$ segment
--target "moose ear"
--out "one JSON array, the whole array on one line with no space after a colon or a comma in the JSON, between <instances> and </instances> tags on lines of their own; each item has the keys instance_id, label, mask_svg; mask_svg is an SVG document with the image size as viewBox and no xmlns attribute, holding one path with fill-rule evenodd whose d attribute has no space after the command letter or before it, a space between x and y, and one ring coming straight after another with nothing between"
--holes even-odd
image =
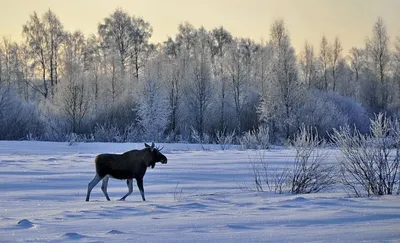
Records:
<instances>
[{"instance_id":1,"label":"moose ear","mask_svg":"<svg viewBox=\"0 0 400 243\"><path fill-rule=\"evenodd\" d=\"M151 147L146 143L144 143L144 144L146 148Z\"/></svg>"},{"instance_id":2,"label":"moose ear","mask_svg":"<svg viewBox=\"0 0 400 243\"><path fill-rule=\"evenodd\" d=\"M151 148L154 148L155 146L154 142L152 142Z\"/></svg>"}]
</instances>

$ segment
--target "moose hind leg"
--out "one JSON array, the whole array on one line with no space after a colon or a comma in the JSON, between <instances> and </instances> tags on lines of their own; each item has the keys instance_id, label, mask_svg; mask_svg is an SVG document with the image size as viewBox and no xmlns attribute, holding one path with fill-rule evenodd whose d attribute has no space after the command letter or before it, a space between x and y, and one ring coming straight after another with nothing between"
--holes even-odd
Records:
<instances>
[{"instance_id":1,"label":"moose hind leg","mask_svg":"<svg viewBox=\"0 0 400 243\"><path fill-rule=\"evenodd\" d=\"M101 188L103 192L103 193L108 201L110 201L110 199L108 195L107 191L109 176L105 176L103 179Z\"/></svg>"},{"instance_id":2,"label":"moose hind leg","mask_svg":"<svg viewBox=\"0 0 400 243\"><path fill-rule=\"evenodd\" d=\"M131 179L127 179L128 193L121 198L120 201L124 201L126 197L130 195L132 193L133 189L133 180Z\"/></svg>"},{"instance_id":3,"label":"moose hind leg","mask_svg":"<svg viewBox=\"0 0 400 243\"><path fill-rule=\"evenodd\" d=\"M141 179L136 179L137 183L137 185L141 194L143 201L147 201L145 200L144 191L143 182L143 178L139 178Z\"/></svg>"},{"instance_id":4,"label":"moose hind leg","mask_svg":"<svg viewBox=\"0 0 400 243\"><path fill-rule=\"evenodd\" d=\"M90 194L92 190L98 183L102 178L97 174L96 174L94 178L92 180L88 185L87 195L86 197L86 201L89 201Z\"/></svg>"}]
</instances>

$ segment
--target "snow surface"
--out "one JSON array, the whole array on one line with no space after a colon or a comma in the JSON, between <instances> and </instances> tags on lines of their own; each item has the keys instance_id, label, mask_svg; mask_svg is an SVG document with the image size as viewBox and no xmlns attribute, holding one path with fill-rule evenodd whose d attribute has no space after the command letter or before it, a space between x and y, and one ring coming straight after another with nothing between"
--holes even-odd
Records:
<instances>
[{"instance_id":1,"label":"snow surface","mask_svg":"<svg viewBox=\"0 0 400 243\"><path fill-rule=\"evenodd\" d=\"M66 143L23 141L0 141L0 242L68 242L116 242L124 240L128 242L335 242L400 242L400 196L390 196L367 198L349 198L345 193L336 191L306 195L275 194L270 192L253 192L243 189L244 185L251 185L252 181L249 165L257 156L256 151L244 151L233 148L224 152L211 145L203 150L200 145L178 144L164 144L164 153L169 159L166 165L157 164L153 170L149 169L144 180L146 202L141 201L140 194L135 185L133 194L124 201L115 201L127 192L126 182L113 179L109 180L109 194L112 201L106 201L99 184L93 189L90 202L85 202L87 185L94 175L94 156L100 153L121 153L128 150L143 148L143 144L80 143L70 146ZM293 150L276 148L265 152L265 158L276 166L293 161ZM334 163L339 152L331 149L327 163Z\"/></svg>"}]
</instances>

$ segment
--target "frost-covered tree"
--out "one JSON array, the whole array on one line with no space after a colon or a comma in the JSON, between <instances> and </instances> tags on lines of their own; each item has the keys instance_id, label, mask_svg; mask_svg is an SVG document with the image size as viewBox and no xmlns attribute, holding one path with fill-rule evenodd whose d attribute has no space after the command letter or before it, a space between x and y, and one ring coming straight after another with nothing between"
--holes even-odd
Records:
<instances>
[{"instance_id":1,"label":"frost-covered tree","mask_svg":"<svg viewBox=\"0 0 400 243\"><path fill-rule=\"evenodd\" d=\"M54 88L58 81L58 66L59 56L64 39L65 33L63 29L63 26L57 16L49 9L40 19L35 11L30 17L30 19L23 27L23 34L29 46L31 52L31 56L34 60L33 64L38 67L41 73L43 85L32 84L32 87L46 98L48 97L49 91L53 94Z\"/></svg>"},{"instance_id":2,"label":"frost-covered tree","mask_svg":"<svg viewBox=\"0 0 400 243\"><path fill-rule=\"evenodd\" d=\"M98 104L103 101L99 98L102 92L102 74L102 63L104 60L104 56L102 55L100 39L93 35L86 40L84 55L84 70L87 76L89 86L91 91L90 92L93 97L94 108L97 112Z\"/></svg>"},{"instance_id":3,"label":"frost-covered tree","mask_svg":"<svg viewBox=\"0 0 400 243\"><path fill-rule=\"evenodd\" d=\"M341 58L337 64L337 75L335 87L335 92L336 92L344 96L356 98L357 97L358 87L359 84L355 81L355 76L351 68L349 63L343 58Z\"/></svg>"},{"instance_id":4,"label":"frost-covered tree","mask_svg":"<svg viewBox=\"0 0 400 243\"><path fill-rule=\"evenodd\" d=\"M42 81L42 85L37 85L32 83L32 87L38 92L45 98L47 98L49 93L48 80L47 81L48 61L48 48L46 38L46 30L42 22L36 12L35 12L30 16L30 20L23 26L23 34L29 46L30 54L33 60L33 64L40 70L41 74Z\"/></svg>"},{"instance_id":5,"label":"frost-covered tree","mask_svg":"<svg viewBox=\"0 0 400 243\"><path fill-rule=\"evenodd\" d=\"M254 64L255 86L255 88L261 97L265 96L267 91L269 74L270 74L272 66L272 46L267 43L262 42L258 48L258 50L256 53Z\"/></svg>"},{"instance_id":6,"label":"frost-covered tree","mask_svg":"<svg viewBox=\"0 0 400 243\"><path fill-rule=\"evenodd\" d=\"M387 32L386 26L382 18L378 18L377 22L375 23L373 28L372 37L367 40L366 47L366 52L368 56L368 66L373 76L377 88L376 91L377 92L375 101L378 110L386 110L390 100L389 72L390 72L389 66L390 62L389 39L390 39Z\"/></svg>"},{"instance_id":7,"label":"frost-covered tree","mask_svg":"<svg viewBox=\"0 0 400 243\"><path fill-rule=\"evenodd\" d=\"M134 44L131 37L132 23L131 19L128 13L120 9L116 9L110 16L105 18L103 22L98 25L98 33L101 38L104 42L104 46L108 49L113 50L117 56L113 58L118 58L119 63L118 67L120 68L121 76L124 77L125 75L126 65L127 67L130 55L130 51ZM116 64L113 65L117 66Z\"/></svg>"},{"instance_id":8,"label":"frost-covered tree","mask_svg":"<svg viewBox=\"0 0 400 243\"><path fill-rule=\"evenodd\" d=\"M364 50L359 48L353 47L352 47L349 52L350 66L351 71L353 72L353 78L356 88L356 96L355 98L359 99L360 95L360 86L361 86L360 82L363 69L365 65Z\"/></svg>"},{"instance_id":9,"label":"frost-covered tree","mask_svg":"<svg viewBox=\"0 0 400 243\"><path fill-rule=\"evenodd\" d=\"M2 51L0 63L1 62L0 66L1 70L1 83L3 83L9 88L11 88L12 83L11 78L11 58L12 60L11 53L11 42L9 38L4 37L1 44L1 53Z\"/></svg>"},{"instance_id":10,"label":"frost-covered tree","mask_svg":"<svg viewBox=\"0 0 400 243\"><path fill-rule=\"evenodd\" d=\"M183 118L189 116L182 110L187 109L187 105L185 106L184 90L184 86L188 84L190 79L193 60L194 50L197 41L197 31L190 23L186 22L178 26L178 32L174 41L171 37L165 42L162 50L168 59L166 77L164 80L166 89L168 96L168 110L170 115L168 123L168 133L172 139L176 139L176 135L182 135L182 133L188 133L189 128L188 121Z\"/></svg>"},{"instance_id":11,"label":"frost-covered tree","mask_svg":"<svg viewBox=\"0 0 400 243\"><path fill-rule=\"evenodd\" d=\"M335 92L337 88L337 86L338 78L340 74L340 69L342 63L343 65L342 52L343 49L341 43L338 37L335 37L335 39L331 47L331 62L330 67L331 65L332 79L332 91Z\"/></svg>"},{"instance_id":12,"label":"frost-covered tree","mask_svg":"<svg viewBox=\"0 0 400 243\"><path fill-rule=\"evenodd\" d=\"M130 51L130 60L132 64L132 75L134 80L139 80L139 72L144 66L149 53L152 49L152 47L149 43L149 39L151 38L152 34L152 28L149 23L142 19L143 18L133 16L131 20L132 22L132 26L129 34L131 39L132 44L132 48Z\"/></svg>"},{"instance_id":13,"label":"frost-covered tree","mask_svg":"<svg viewBox=\"0 0 400 243\"><path fill-rule=\"evenodd\" d=\"M84 58L85 38L81 32L77 31L67 36L63 59L64 66L62 83L60 89L59 105L62 113L65 117L66 121L69 126L70 132L75 133L82 132L81 130L84 119L88 116L88 112L90 105L90 98L84 74Z\"/></svg>"},{"instance_id":14,"label":"frost-covered tree","mask_svg":"<svg viewBox=\"0 0 400 243\"><path fill-rule=\"evenodd\" d=\"M322 74L323 82L321 87L323 91L328 91L328 82L329 84L328 75L329 65L331 61L331 50L328 42L325 36L325 34L322 38L320 46L319 60L321 68L322 68Z\"/></svg>"},{"instance_id":15,"label":"frost-covered tree","mask_svg":"<svg viewBox=\"0 0 400 243\"><path fill-rule=\"evenodd\" d=\"M190 55L192 55L194 51L195 45L196 47L197 37L197 30L190 23L186 22L184 23L179 25L178 28L178 33L175 40L181 52L185 51Z\"/></svg>"},{"instance_id":16,"label":"frost-covered tree","mask_svg":"<svg viewBox=\"0 0 400 243\"><path fill-rule=\"evenodd\" d=\"M65 40L66 32L65 34L64 28L58 17L49 9L43 16L43 24L45 29L46 35L46 43L48 54L49 75L51 87L53 87L58 84L59 58L61 48Z\"/></svg>"},{"instance_id":17,"label":"frost-covered tree","mask_svg":"<svg viewBox=\"0 0 400 243\"><path fill-rule=\"evenodd\" d=\"M140 80L138 94L137 92L138 102L138 122L143 131L144 138L153 141L161 141L167 128L170 109L168 109L168 98L164 88L163 76L165 65L167 61L163 55L160 55L150 61L145 68L145 73L144 78Z\"/></svg>"},{"instance_id":18,"label":"frost-covered tree","mask_svg":"<svg viewBox=\"0 0 400 243\"><path fill-rule=\"evenodd\" d=\"M248 82L246 74L247 69L244 60L244 53L241 49L246 40L240 39L235 39L232 44L228 55L228 73L230 82L230 86L233 99L233 105L235 112L236 130L240 135L242 130L241 121L243 109L247 98L247 94Z\"/></svg>"},{"instance_id":19,"label":"frost-covered tree","mask_svg":"<svg viewBox=\"0 0 400 243\"><path fill-rule=\"evenodd\" d=\"M300 69L303 82L307 85L308 88L315 87L316 87L317 83L317 60L315 56L314 49L314 48L311 44L306 41L304 45L304 49L301 52L299 58Z\"/></svg>"},{"instance_id":20,"label":"frost-covered tree","mask_svg":"<svg viewBox=\"0 0 400 243\"><path fill-rule=\"evenodd\" d=\"M168 124L167 133L173 137L170 139L175 139L175 137L179 132L179 123L181 111L181 107L183 91L183 82L185 79L187 65L186 59L184 53L181 53L179 48L176 42L172 38L168 38L168 39L164 44L163 54L165 55L166 61L165 65L164 78L165 87L168 98L168 108L170 116L168 119Z\"/></svg>"},{"instance_id":21,"label":"frost-covered tree","mask_svg":"<svg viewBox=\"0 0 400 243\"><path fill-rule=\"evenodd\" d=\"M190 119L194 126L194 128L199 134L201 140L205 131L205 124L212 100L213 94L213 90L211 84L212 71L211 68L209 41L209 34L204 28L200 28L197 32L198 40L196 43L194 52L191 75L188 83L186 87L187 102L191 112L189 116L193 119Z\"/></svg>"},{"instance_id":22,"label":"frost-covered tree","mask_svg":"<svg viewBox=\"0 0 400 243\"><path fill-rule=\"evenodd\" d=\"M284 24L283 20L279 20L272 23L270 36L271 36L270 42L273 48L273 59L271 77L271 85L266 97L263 97L263 101L260 108L260 119L269 123L272 129L272 133L277 132L284 136L284 138L288 138L295 131L295 121L298 109L301 105L301 101L303 94L303 89L298 79L296 60L294 50L291 44L289 35Z\"/></svg>"},{"instance_id":23,"label":"frost-covered tree","mask_svg":"<svg viewBox=\"0 0 400 243\"><path fill-rule=\"evenodd\" d=\"M400 107L400 37L397 37L396 39L394 48L395 48L393 55L393 62L392 64L394 88L394 98L395 106L398 107L396 106Z\"/></svg>"},{"instance_id":24,"label":"frost-covered tree","mask_svg":"<svg viewBox=\"0 0 400 243\"><path fill-rule=\"evenodd\" d=\"M213 67L214 78L218 85L218 89L217 98L220 102L220 106L219 108L220 112L219 123L219 130L223 131L226 126L226 111L228 79L226 68L226 58L229 47L232 43L233 39L232 35L226 30L222 27L213 29L210 33L210 49L212 67Z\"/></svg>"}]
</instances>

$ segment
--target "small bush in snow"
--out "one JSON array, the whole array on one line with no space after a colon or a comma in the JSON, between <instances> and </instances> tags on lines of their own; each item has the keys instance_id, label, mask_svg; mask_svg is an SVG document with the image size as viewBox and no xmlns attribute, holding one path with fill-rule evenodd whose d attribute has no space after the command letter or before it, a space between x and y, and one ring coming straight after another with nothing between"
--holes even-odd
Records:
<instances>
[{"instance_id":1,"label":"small bush in snow","mask_svg":"<svg viewBox=\"0 0 400 243\"><path fill-rule=\"evenodd\" d=\"M370 134L363 134L357 129L352 130L349 126L334 131L332 135L332 139L340 149L344 156L340 163L341 182L349 191L357 196L364 196L393 194L400 191L400 182L399 178L400 168L400 124L398 120L391 120L381 113L371 121Z\"/></svg>"},{"instance_id":2,"label":"small bush in snow","mask_svg":"<svg viewBox=\"0 0 400 243\"><path fill-rule=\"evenodd\" d=\"M224 131L219 131L216 133L216 137L217 143L221 146L221 150L223 150L228 149L231 144L233 144L234 139L235 135L235 131L233 131L230 133L228 133Z\"/></svg>"},{"instance_id":3,"label":"small bush in snow","mask_svg":"<svg viewBox=\"0 0 400 243\"><path fill-rule=\"evenodd\" d=\"M242 149L265 149L269 148L269 128L267 127L259 126L258 129L255 129L251 131L245 132L243 136L241 137L240 142Z\"/></svg>"},{"instance_id":4,"label":"small bush in snow","mask_svg":"<svg viewBox=\"0 0 400 243\"><path fill-rule=\"evenodd\" d=\"M314 129L310 127L302 126L299 133L293 138L292 144L296 151L296 154L292 169L289 177L290 191L294 194L313 193L318 192L331 186L335 183L335 167L326 164L327 153L322 152L318 149L324 142L319 139L317 131L313 132Z\"/></svg>"},{"instance_id":5,"label":"small bush in snow","mask_svg":"<svg viewBox=\"0 0 400 243\"><path fill-rule=\"evenodd\" d=\"M80 135L75 133L72 133L66 136L66 141L67 141L69 146L75 145L76 143L81 142L93 142L94 140L94 139L93 135L90 136L83 134Z\"/></svg>"},{"instance_id":6,"label":"small bush in snow","mask_svg":"<svg viewBox=\"0 0 400 243\"><path fill-rule=\"evenodd\" d=\"M95 128L94 135L94 137L95 141L104 142L119 142L121 141L121 137L117 127L114 125L113 125L101 124L103 125L97 124Z\"/></svg>"},{"instance_id":7,"label":"small bush in snow","mask_svg":"<svg viewBox=\"0 0 400 243\"><path fill-rule=\"evenodd\" d=\"M142 136L141 137L140 132L135 123L130 123L132 124L128 124L124 129L122 134L121 135L121 140L125 142L136 142L140 140L141 140Z\"/></svg>"},{"instance_id":8,"label":"small bush in snow","mask_svg":"<svg viewBox=\"0 0 400 243\"><path fill-rule=\"evenodd\" d=\"M289 189L287 184L289 173L289 169L287 166L283 166L272 168L266 158L265 150L260 150L256 159L252 158L249 169L253 180L254 185L253 185L256 191L268 191L281 194Z\"/></svg>"},{"instance_id":9,"label":"small bush in snow","mask_svg":"<svg viewBox=\"0 0 400 243\"><path fill-rule=\"evenodd\" d=\"M209 135L204 133L202 134L201 134L193 127L191 127L191 138L194 143L197 143L202 145L205 144L209 144L211 140L210 136ZM207 149L203 146L201 147L205 150Z\"/></svg>"},{"instance_id":10,"label":"small bush in snow","mask_svg":"<svg viewBox=\"0 0 400 243\"><path fill-rule=\"evenodd\" d=\"M272 168L266 159L265 151L260 151L260 156L258 160L252 160L250 166L250 170L254 185L256 191L264 191L266 190L277 193L290 192L294 194L309 193L313 193L318 192L331 186L335 183L335 177L336 175L334 166L327 165L325 162L326 154L317 149L323 144L323 141L319 140L318 135L313 129L302 126L298 135L297 134L291 143L296 151L292 167L284 163L286 165Z\"/></svg>"},{"instance_id":11,"label":"small bush in snow","mask_svg":"<svg viewBox=\"0 0 400 243\"><path fill-rule=\"evenodd\" d=\"M72 134L65 136L67 137L68 145L70 146L75 145L76 142L78 142L78 135L75 133L70 133Z\"/></svg>"}]
</instances>

